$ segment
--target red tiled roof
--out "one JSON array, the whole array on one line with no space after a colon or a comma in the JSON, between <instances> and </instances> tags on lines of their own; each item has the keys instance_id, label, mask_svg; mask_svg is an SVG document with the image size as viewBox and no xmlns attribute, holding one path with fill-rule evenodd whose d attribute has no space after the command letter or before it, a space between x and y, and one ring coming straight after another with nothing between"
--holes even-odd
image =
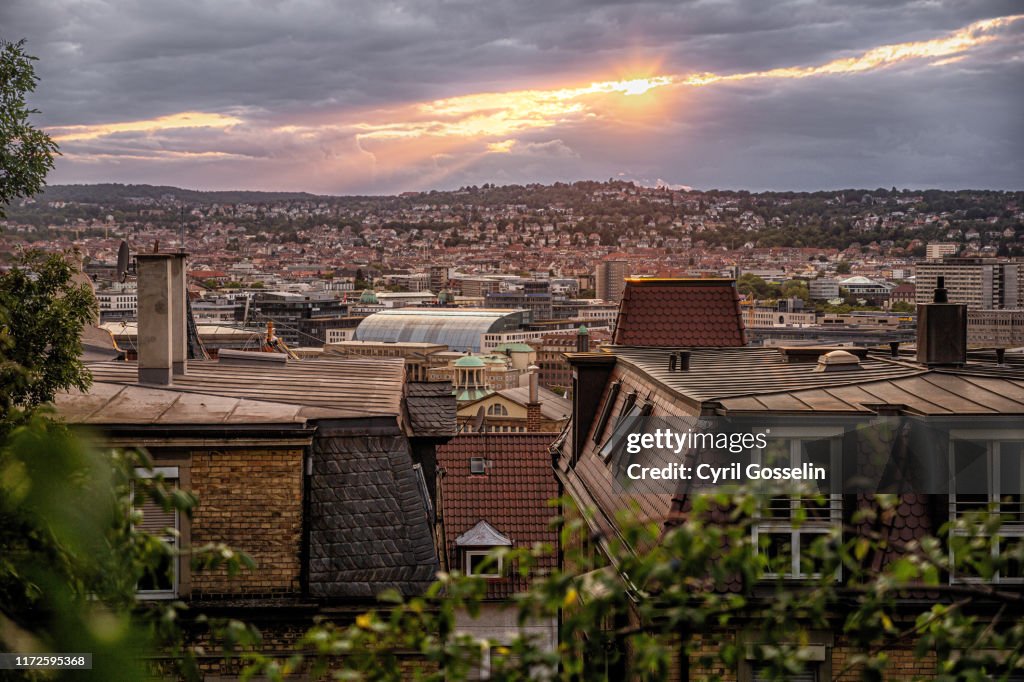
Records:
<instances>
[{"instance_id":1,"label":"red tiled roof","mask_svg":"<svg viewBox=\"0 0 1024 682\"><path fill-rule=\"evenodd\" d=\"M628 279L621 299L614 340L615 345L670 347L732 347L745 345L745 338L734 280L714 279Z\"/></svg>"},{"instance_id":2,"label":"red tiled roof","mask_svg":"<svg viewBox=\"0 0 1024 682\"><path fill-rule=\"evenodd\" d=\"M559 496L559 487L552 468L549 449L557 434L485 434L461 434L437 449L439 496L444 529L444 541L450 568L462 570L462 559L455 545L455 539L483 520L511 539L515 549L530 548L537 542L557 546L558 535L548 524L558 513L557 508L548 505L548 501ZM489 581L488 597L498 599L526 589L528 582L506 566L505 578ZM470 471L470 458L487 459L486 474L473 476ZM539 570L550 570L556 567L556 555L552 553L538 561Z\"/></svg>"}]
</instances>

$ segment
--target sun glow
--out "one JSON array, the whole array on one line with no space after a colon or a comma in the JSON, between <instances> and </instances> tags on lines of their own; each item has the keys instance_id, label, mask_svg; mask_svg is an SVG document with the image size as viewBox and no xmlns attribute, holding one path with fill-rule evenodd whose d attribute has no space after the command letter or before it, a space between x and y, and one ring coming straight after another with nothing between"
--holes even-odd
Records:
<instances>
[{"instance_id":1,"label":"sun glow","mask_svg":"<svg viewBox=\"0 0 1024 682\"><path fill-rule=\"evenodd\" d=\"M266 148L273 143L276 154L321 154L333 163L343 157L381 169L419 163L441 173L487 155L508 155L536 153L525 135L548 129L599 123L606 128L644 132L656 127L684 90L740 81L821 78L871 72L917 62L932 68L957 64L976 48L1013 38L1005 29L1024 18L1024 14L982 20L930 40L883 45L814 65L798 65L735 73L695 72L661 73L657 64L635 64L615 72L615 77L567 87L481 92L369 110L334 113L328 118L297 118L271 123L234 114L187 111L150 119L92 125L72 125L48 129L54 140L61 144L70 158L99 160L136 157L169 160L199 156L234 158L237 149ZM208 136L190 135L191 129L208 129L228 143L223 151L210 149Z\"/></svg>"}]
</instances>

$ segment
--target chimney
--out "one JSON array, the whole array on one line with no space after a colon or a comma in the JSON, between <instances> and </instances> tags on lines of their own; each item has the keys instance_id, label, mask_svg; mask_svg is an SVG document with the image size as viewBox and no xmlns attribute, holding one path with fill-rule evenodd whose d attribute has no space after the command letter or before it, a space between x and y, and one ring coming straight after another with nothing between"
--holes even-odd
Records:
<instances>
[{"instance_id":1,"label":"chimney","mask_svg":"<svg viewBox=\"0 0 1024 682\"><path fill-rule=\"evenodd\" d=\"M138 357L138 382L167 385L172 381L173 343L172 312L175 303L172 291L172 262L176 257L169 254L150 253L137 255Z\"/></svg>"},{"instance_id":2,"label":"chimney","mask_svg":"<svg viewBox=\"0 0 1024 682\"><path fill-rule=\"evenodd\" d=\"M541 431L541 406L539 400L539 367L532 365L528 368L529 382L529 401L527 405L527 431L532 433Z\"/></svg>"},{"instance_id":3,"label":"chimney","mask_svg":"<svg viewBox=\"0 0 1024 682\"><path fill-rule=\"evenodd\" d=\"M680 371L684 372L689 371L690 367L690 362L691 352L688 350L684 350L678 352L679 362L679 367Z\"/></svg>"},{"instance_id":4,"label":"chimney","mask_svg":"<svg viewBox=\"0 0 1024 682\"><path fill-rule=\"evenodd\" d=\"M181 376L187 374L188 340L187 317L187 291L185 274L186 270L185 263L186 253L180 252L173 255L170 266L171 281L170 285L171 345L172 375Z\"/></svg>"},{"instance_id":5,"label":"chimney","mask_svg":"<svg viewBox=\"0 0 1024 682\"><path fill-rule=\"evenodd\" d=\"M900 341L893 341L889 343L890 353L890 357L894 359L899 359L899 351Z\"/></svg>"},{"instance_id":6,"label":"chimney","mask_svg":"<svg viewBox=\"0 0 1024 682\"><path fill-rule=\"evenodd\" d=\"M589 331L585 325L581 325L577 330L576 339L576 352L589 352L590 348L589 337Z\"/></svg>"},{"instance_id":7,"label":"chimney","mask_svg":"<svg viewBox=\"0 0 1024 682\"><path fill-rule=\"evenodd\" d=\"M170 254L148 253L137 255L138 343L138 379L140 383L170 384L174 375L184 375L187 370L188 335L187 322L187 291L185 283L185 253Z\"/></svg>"},{"instance_id":8,"label":"chimney","mask_svg":"<svg viewBox=\"0 0 1024 682\"><path fill-rule=\"evenodd\" d=\"M918 305L917 340L917 361L930 367L937 366L961 366L966 363L967 345L967 305L949 303L943 275L938 276L932 303Z\"/></svg>"}]
</instances>

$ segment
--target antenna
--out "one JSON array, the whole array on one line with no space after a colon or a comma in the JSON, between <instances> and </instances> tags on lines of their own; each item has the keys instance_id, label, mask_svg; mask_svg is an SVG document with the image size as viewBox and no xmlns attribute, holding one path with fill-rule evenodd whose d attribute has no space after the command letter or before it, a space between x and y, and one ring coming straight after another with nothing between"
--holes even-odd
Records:
<instances>
[{"instance_id":1,"label":"antenna","mask_svg":"<svg viewBox=\"0 0 1024 682\"><path fill-rule=\"evenodd\" d=\"M135 268L132 266L129 247L127 241L122 240L119 246L116 272L117 280L122 283L126 281L128 274L135 274Z\"/></svg>"},{"instance_id":2,"label":"antenna","mask_svg":"<svg viewBox=\"0 0 1024 682\"><path fill-rule=\"evenodd\" d=\"M484 408L482 405L477 412L473 420L473 432L482 432L482 427L485 417L485 413Z\"/></svg>"}]
</instances>

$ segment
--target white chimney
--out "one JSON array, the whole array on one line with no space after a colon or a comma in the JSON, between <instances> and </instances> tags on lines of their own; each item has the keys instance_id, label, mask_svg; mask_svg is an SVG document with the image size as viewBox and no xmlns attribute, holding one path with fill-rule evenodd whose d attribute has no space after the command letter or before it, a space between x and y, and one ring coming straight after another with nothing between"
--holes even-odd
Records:
<instances>
[{"instance_id":1,"label":"white chimney","mask_svg":"<svg viewBox=\"0 0 1024 682\"><path fill-rule=\"evenodd\" d=\"M186 269L185 265L186 253L175 253L171 262L171 298L170 312L171 318L171 347L172 375L185 375L187 371L188 338L187 319L187 293L185 273Z\"/></svg>"},{"instance_id":2,"label":"white chimney","mask_svg":"<svg viewBox=\"0 0 1024 682\"><path fill-rule=\"evenodd\" d=\"M535 365L531 365L528 367L529 379L529 403L539 403L539 367Z\"/></svg>"},{"instance_id":3,"label":"white chimney","mask_svg":"<svg viewBox=\"0 0 1024 682\"><path fill-rule=\"evenodd\" d=\"M138 379L140 383L170 384L174 375L184 375L187 370L188 333L187 326L187 291L185 283L185 253L170 254L149 253L137 255L138 317Z\"/></svg>"}]
</instances>

